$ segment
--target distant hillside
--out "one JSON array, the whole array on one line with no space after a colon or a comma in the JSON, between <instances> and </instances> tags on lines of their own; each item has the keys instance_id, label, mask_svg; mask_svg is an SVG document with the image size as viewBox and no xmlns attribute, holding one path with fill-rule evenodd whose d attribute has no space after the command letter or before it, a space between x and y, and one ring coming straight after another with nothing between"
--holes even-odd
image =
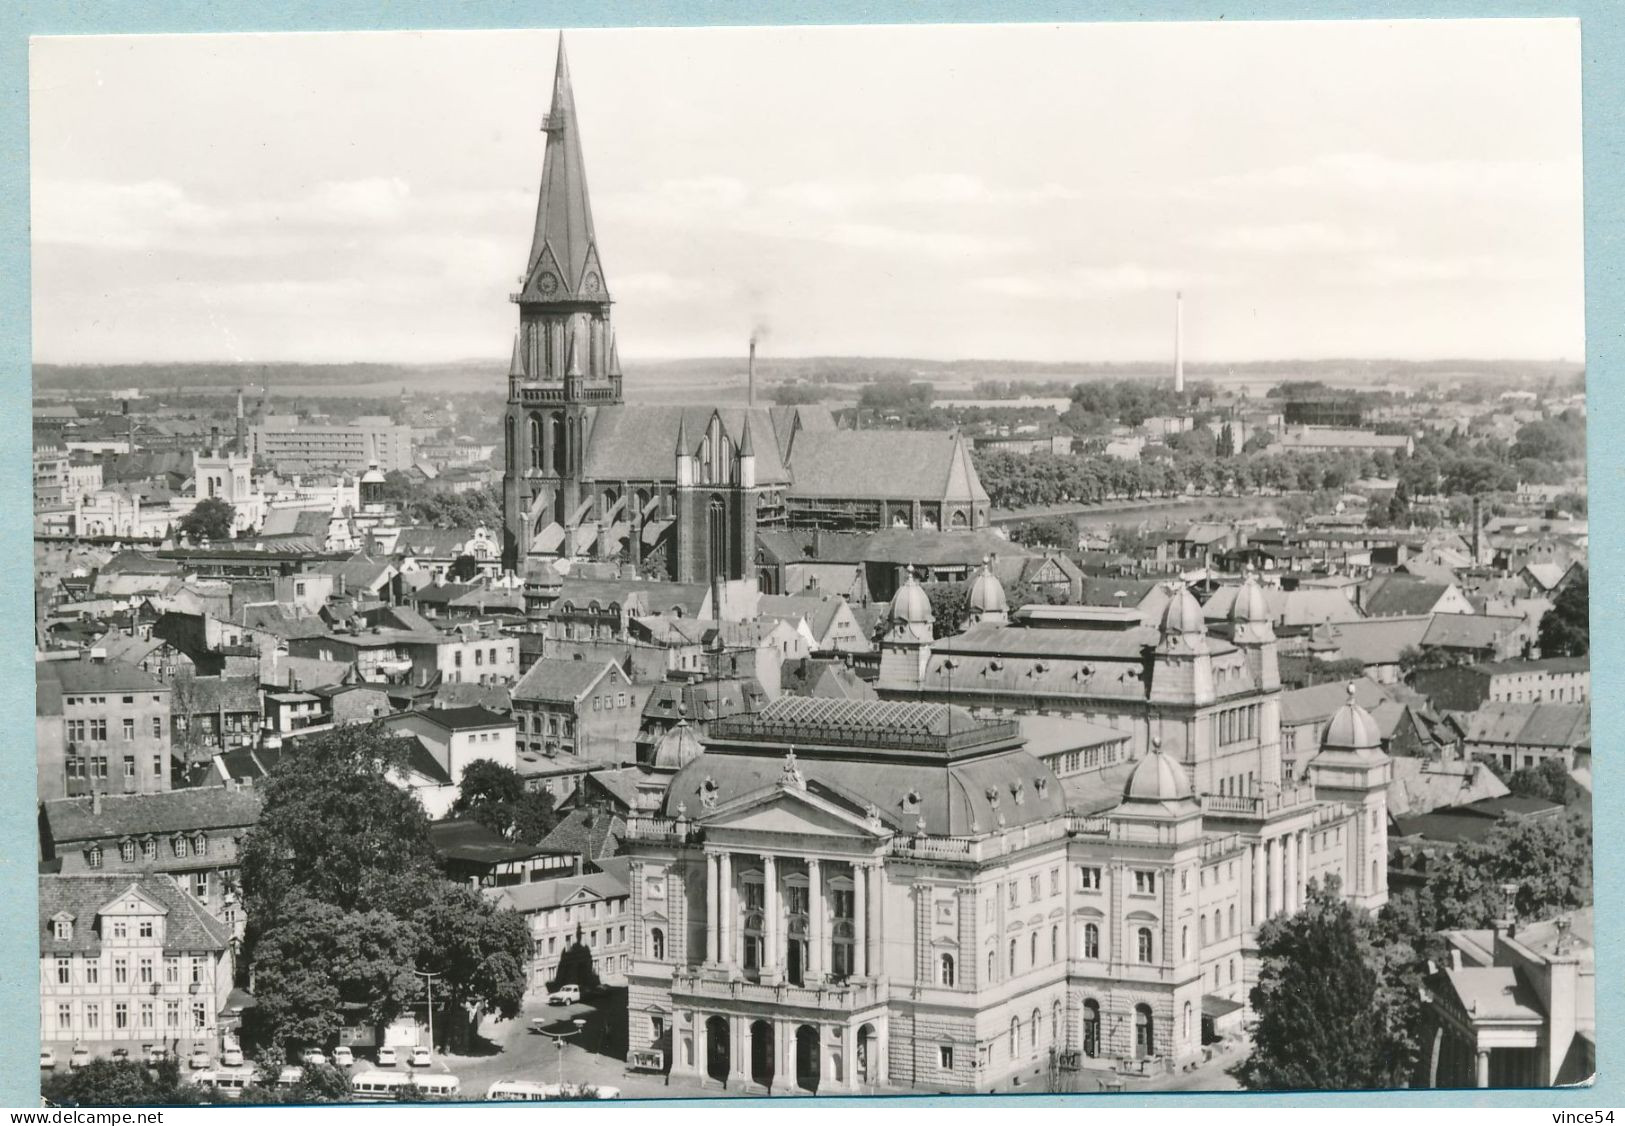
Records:
<instances>
[{"instance_id":1,"label":"distant hillside","mask_svg":"<svg viewBox=\"0 0 1625 1126\"><path fill-rule=\"evenodd\" d=\"M506 361L470 360L435 364L184 363L88 365L35 364L33 371L37 391L93 391L233 388L246 385L294 389L305 395L322 393L383 395L404 388L417 394L469 389L501 389L506 374ZM792 381L845 385L900 378L953 385L988 379L1073 382L1107 378L1167 378L1170 365L1160 362L1041 362L986 359L939 361L892 357L763 357L757 363L758 385ZM1217 364L1193 362L1184 365L1188 379L1311 379L1353 384L1467 378L1530 380L1571 377L1583 371L1583 364L1534 360L1433 360L1429 361L1326 359ZM624 362L628 386L743 382L748 367L744 356Z\"/></svg>"}]
</instances>

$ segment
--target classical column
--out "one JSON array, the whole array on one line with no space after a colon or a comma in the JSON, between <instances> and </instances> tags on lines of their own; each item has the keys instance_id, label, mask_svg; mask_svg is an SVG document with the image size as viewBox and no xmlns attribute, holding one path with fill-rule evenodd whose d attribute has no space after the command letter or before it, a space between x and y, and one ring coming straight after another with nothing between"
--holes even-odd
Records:
<instances>
[{"instance_id":1,"label":"classical column","mask_svg":"<svg viewBox=\"0 0 1625 1126\"><path fill-rule=\"evenodd\" d=\"M877 978L885 973L884 954L884 907L885 903L884 884L884 871L881 862L871 861L865 865L867 873L872 877L870 908L873 917L868 930L868 947L867 958L869 975Z\"/></svg>"},{"instance_id":2,"label":"classical column","mask_svg":"<svg viewBox=\"0 0 1625 1126\"><path fill-rule=\"evenodd\" d=\"M1490 1084L1490 1052L1486 1049L1479 1049L1476 1054L1476 1088L1488 1088Z\"/></svg>"},{"instance_id":3,"label":"classical column","mask_svg":"<svg viewBox=\"0 0 1625 1126\"><path fill-rule=\"evenodd\" d=\"M854 939L852 948L853 966L853 976L862 977L869 973L867 958L867 927L866 923L868 866L861 862L854 862L851 867L854 890Z\"/></svg>"},{"instance_id":4,"label":"classical column","mask_svg":"<svg viewBox=\"0 0 1625 1126\"><path fill-rule=\"evenodd\" d=\"M824 923L824 911L820 860L810 857L807 861L808 883L809 940L808 977L815 980L821 978L825 972Z\"/></svg>"},{"instance_id":5,"label":"classical column","mask_svg":"<svg viewBox=\"0 0 1625 1126\"><path fill-rule=\"evenodd\" d=\"M776 861L772 855L763 854L762 858L764 883L764 914L762 962L761 969L764 979L776 982L783 959L779 944L779 912Z\"/></svg>"},{"instance_id":6,"label":"classical column","mask_svg":"<svg viewBox=\"0 0 1625 1126\"><path fill-rule=\"evenodd\" d=\"M720 912L719 939L721 954L719 961L726 965L735 965L738 959L735 939L736 931L734 915L734 891L732 883L731 855L723 851L719 856L719 894Z\"/></svg>"},{"instance_id":7,"label":"classical column","mask_svg":"<svg viewBox=\"0 0 1625 1126\"><path fill-rule=\"evenodd\" d=\"M706 853L706 873L707 912L705 929L706 939L706 959L708 963L720 962L720 930L718 857L712 853Z\"/></svg>"},{"instance_id":8,"label":"classical column","mask_svg":"<svg viewBox=\"0 0 1625 1126\"><path fill-rule=\"evenodd\" d=\"M1298 907L1301 911L1306 901L1309 865L1308 860L1308 833L1304 830L1300 830L1296 837L1298 853L1298 886L1297 901Z\"/></svg>"},{"instance_id":9,"label":"classical column","mask_svg":"<svg viewBox=\"0 0 1625 1126\"><path fill-rule=\"evenodd\" d=\"M1266 898L1264 878L1265 872L1262 842L1255 842L1251 848L1251 857L1252 869L1251 884L1252 890L1249 919L1251 925L1256 926L1261 922L1265 914Z\"/></svg>"},{"instance_id":10,"label":"classical column","mask_svg":"<svg viewBox=\"0 0 1625 1126\"><path fill-rule=\"evenodd\" d=\"M1284 838L1277 837L1269 843L1269 873L1270 915L1272 916L1285 910L1284 897Z\"/></svg>"},{"instance_id":11,"label":"classical column","mask_svg":"<svg viewBox=\"0 0 1625 1126\"><path fill-rule=\"evenodd\" d=\"M1284 852L1284 888L1283 909L1289 912L1296 912L1298 895L1297 878L1298 867L1297 860L1297 833L1291 833L1281 839Z\"/></svg>"}]
</instances>

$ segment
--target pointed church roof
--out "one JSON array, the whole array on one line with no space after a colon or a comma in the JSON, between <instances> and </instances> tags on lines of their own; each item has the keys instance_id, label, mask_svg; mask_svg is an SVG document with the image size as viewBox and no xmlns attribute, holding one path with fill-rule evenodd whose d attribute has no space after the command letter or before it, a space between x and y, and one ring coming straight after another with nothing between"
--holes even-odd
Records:
<instances>
[{"instance_id":1,"label":"pointed church roof","mask_svg":"<svg viewBox=\"0 0 1625 1126\"><path fill-rule=\"evenodd\" d=\"M545 124L547 140L533 240L527 261L524 299L530 301L609 300L599 264L579 133L562 33L559 44L551 106Z\"/></svg>"},{"instance_id":2,"label":"pointed church roof","mask_svg":"<svg viewBox=\"0 0 1625 1126\"><path fill-rule=\"evenodd\" d=\"M746 411L744 418L742 432L739 442L738 450L739 456L754 456L754 450L751 427L750 412Z\"/></svg>"}]
</instances>

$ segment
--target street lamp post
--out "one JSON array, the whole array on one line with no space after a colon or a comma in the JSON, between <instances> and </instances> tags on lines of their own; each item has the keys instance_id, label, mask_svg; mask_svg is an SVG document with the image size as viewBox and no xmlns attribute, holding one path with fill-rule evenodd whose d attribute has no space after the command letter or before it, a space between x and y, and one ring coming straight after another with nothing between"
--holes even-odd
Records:
<instances>
[{"instance_id":1,"label":"street lamp post","mask_svg":"<svg viewBox=\"0 0 1625 1126\"><path fill-rule=\"evenodd\" d=\"M558 1085L561 1098L564 1093L562 1057L565 1040L582 1032L586 1023L583 1018L577 1017L572 1020L573 1028L566 1031L544 1033L554 1040L557 1050Z\"/></svg>"},{"instance_id":2,"label":"street lamp post","mask_svg":"<svg viewBox=\"0 0 1625 1126\"><path fill-rule=\"evenodd\" d=\"M425 980L427 1000L426 1006L428 1026L430 1052L434 1053L432 993L432 982L435 977L442 976L441 972L431 972L413 969L414 974Z\"/></svg>"}]
</instances>

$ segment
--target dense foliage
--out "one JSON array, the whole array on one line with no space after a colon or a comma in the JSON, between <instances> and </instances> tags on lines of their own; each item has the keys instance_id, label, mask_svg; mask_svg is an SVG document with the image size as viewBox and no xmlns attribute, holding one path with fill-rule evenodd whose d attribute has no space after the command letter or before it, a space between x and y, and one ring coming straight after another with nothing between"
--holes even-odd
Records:
<instances>
[{"instance_id":1,"label":"dense foliage","mask_svg":"<svg viewBox=\"0 0 1625 1126\"><path fill-rule=\"evenodd\" d=\"M1417 1047L1410 1035L1417 1003L1411 950L1384 943L1370 914L1344 900L1334 879L1325 888L1311 881L1302 911L1265 920L1257 934L1262 965L1250 998L1257 1016L1251 1054L1231 1071L1244 1087L1254 1090L1327 1090L1380 1088L1400 1085L1413 1066Z\"/></svg>"},{"instance_id":2,"label":"dense foliage","mask_svg":"<svg viewBox=\"0 0 1625 1126\"><path fill-rule=\"evenodd\" d=\"M331 1045L345 1019L385 1024L423 995L416 971L435 972L435 1000L449 1018L434 1022L439 1043L466 1036L482 1010L514 1017L522 1001L530 939L521 917L440 874L429 839L428 820L416 796L389 780L400 767L404 743L375 726L339 728L303 741L283 758L265 783L261 819L245 841L241 873L248 910L247 948L255 972L257 1005L245 1013L245 1035L259 1046L292 1054L305 1044Z\"/></svg>"},{"instance_id":3,"label":"dense foliage","mask_svg":"<svg viewBox=\"0 0 1625 1126\"><path fill-rule=\"evenodd\" d=\"M1582 571L1558 594L1552 609L1541 618L1537 638L1542 657L1579 657L1589 654L1589 600L1588 575Z\"/></svg>"},{"instance_id":4,"label":"dense foliage","mask_svg":"<svg viewBox=\"0 0 1625 1126\"><path fill-rule=\"evenodd\" d=\"M474 820L506 838L527 844L537 844L554 828L558 821L552 795L544 791L527 789L518 773L505 765L487 760L477 760L469 765L460 784L459 796L450 809L450 816Z\"/></svg>"},{"instance_id":5,"label":"dense foliage","mask_svg":"<svg viewBox=\"0 0 1625 1126\"><path fill-rule=\"evenodd\" d=\"M199 501L176 525L177 532L193 544L230 538L235 519L235 509L233 505L217 497L209 497Z\"/></svg>"}]
</instances>

